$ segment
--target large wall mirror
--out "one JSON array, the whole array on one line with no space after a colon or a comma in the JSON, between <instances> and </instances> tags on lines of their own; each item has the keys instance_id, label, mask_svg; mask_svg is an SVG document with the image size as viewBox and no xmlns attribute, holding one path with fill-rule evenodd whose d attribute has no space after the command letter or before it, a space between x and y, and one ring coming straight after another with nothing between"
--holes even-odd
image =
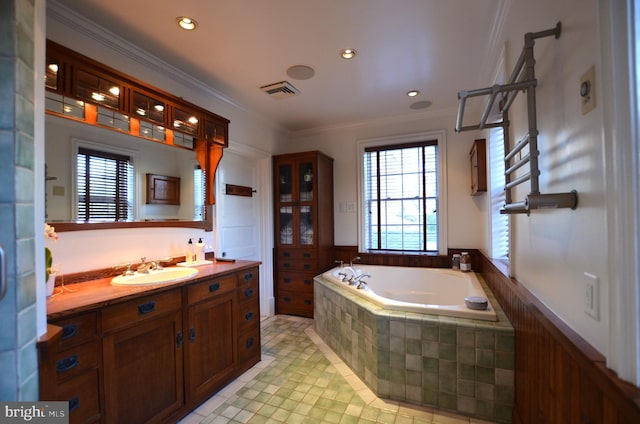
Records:
<instances>
[{"instance_id":1,"label":"large wall mirror","mask_svg":"<svg viewBox=\"0 0 640 424\"><path fill-rule=\"evenodd\" d=\"M46 221L55 225L58 231L67 231L89 229L156 226L177 226L210 229L210 222L205 214L204 187L195 151L167 145L110 129L100 127L53 115L46 114L45 145L46 180L45 184L46 200ZM108 152L118 156L130 158L133 166L128 187L129 211L124 219L95 219L87 222L82 216L82 177L78 177L78 170L83 167L78 162L78 149L102 152ZM179 179L179 197L177 201L167 202L148 201L148 190L147 173Z\"/></svg>"}]
</instances>

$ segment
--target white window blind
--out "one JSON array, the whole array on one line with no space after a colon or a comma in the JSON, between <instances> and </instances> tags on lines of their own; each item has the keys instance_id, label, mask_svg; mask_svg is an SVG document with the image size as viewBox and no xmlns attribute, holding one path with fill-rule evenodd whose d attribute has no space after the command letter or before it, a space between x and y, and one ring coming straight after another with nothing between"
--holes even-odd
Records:
<instances>
[{"instance_id":1,"label":"white window blind","mask_svg":"<svg viewBox=\"0 0 640 424\"><path fill-rule=\"evenodd\" d=\"M364 159L364 199L366 211L365 216L365 245L368 250L433 251L438 251L438 150L437 141L429 141L408 144L365 148Z\"/></svg>"},{"instance_id":2,"label":"white window blind","mask_svg":"<svg viewBox=\"0 0 640 424\"><path fill-rule=\"evenodd\" d=\"M129 157L122 155L79 147L77 157L77 170L78 220L86 222L124 221L133 219L133 164Z\"/></svg>"},{"instance_id":3,"label":"white window blind","mask_svg":"<svg viewBox=\"0 0 640 424\"><path fill-rule=\"evenodd\" d=\"M491 258L504 259L508 258L509 248L509 226L508 215L501 214L500 210L505 203L505 169L504 158L505 154L504 147L504 137L502 128L493 128L490 132L489 137L490 141L489 145L491 200Z\"/></svg>"}]
</instances>

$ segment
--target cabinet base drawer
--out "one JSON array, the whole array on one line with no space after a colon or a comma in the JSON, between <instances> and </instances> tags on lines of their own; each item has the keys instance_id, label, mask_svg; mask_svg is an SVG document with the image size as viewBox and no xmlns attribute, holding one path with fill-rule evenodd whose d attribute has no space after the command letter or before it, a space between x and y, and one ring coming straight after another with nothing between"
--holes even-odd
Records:
<instances>
[{"instance_id":1,"label":"cabinet base drawer","mask_svg":"<svg viewBox=\"0 0 640 424\"><path fill-rule=\"evenodd\" d=\"M99 374L98 369L92 369L77 377L59 385L57 389L57 400L69 401L69 423L87 423L96 422L100 419L101 413L99 394L100 393Z\"/></svg>"},{"instance_id":2,"label":"cabinet base drawer","mask_svg":"<svg viewBox=\"0 0 640 424\"><path fill-rule=\"evenodd\" d=\"M259 299L254 299L256 300L243 304L241 304L239 308L239 331L244 332L250 330L259 326L260 318L260 312Z\"/></svg>"},{"instance_id":3,"label":"cabinet base drawer","mask_svg":"<svg viewBox=\"0 0 640 424\"><path fill-rule=\"evenodd\" d=\"M297 315L312 318L314 305L313 298L313 293L291 293L293 292L278 291L276 299L276 303L277 313L280 314Z\"/></svg>"},{"instance_id":4,"label":"cabinet base drawer","mask_svg":"<svg viewBox=\"0 0 640 424\"><path fill-rule=\"evenodd\" d=\"M278 291L282 290L283 291L312 294L314 289L314 279L315 273L300 273L277 270L277 285Z\"/></svg>"},{"instance_id":5,"label":"cabinet base drawer","mask_svg":"<svg viewBox=\"0 0 640 424\"><path fill-rule=\"evenodd\" d=\"M244 368L248 363L252 363L247 368L258 362L260 360L261 356L260 329L257 327L252 330L240 334L238 350L239 350L239 358L240 366Z\"/></svg>"}]
</instances>

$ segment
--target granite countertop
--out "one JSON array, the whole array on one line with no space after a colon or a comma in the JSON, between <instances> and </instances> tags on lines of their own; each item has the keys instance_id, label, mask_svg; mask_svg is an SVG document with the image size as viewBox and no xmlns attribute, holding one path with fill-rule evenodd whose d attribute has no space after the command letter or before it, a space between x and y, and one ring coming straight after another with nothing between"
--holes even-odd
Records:
<instances>
[{"instance_id":1,"label":"granite countertop","mask_svg":"<svg viewBox=\"0 0 640 424\"><path fill-rule=\"evenodd\" d=\"M112 277L102 278L84 282L55 287L54 294L47 298L47 315L48 319L60 318L70 314L103 307L151 294L158 293L178 287L195 283L200 281L251 268L260 265L259 261L238 260L234 262L216 262L196 267L199 271L197 275L187 280L177 282L139 286L115 286L110 284Z\"/></svg>"}]
</instances>

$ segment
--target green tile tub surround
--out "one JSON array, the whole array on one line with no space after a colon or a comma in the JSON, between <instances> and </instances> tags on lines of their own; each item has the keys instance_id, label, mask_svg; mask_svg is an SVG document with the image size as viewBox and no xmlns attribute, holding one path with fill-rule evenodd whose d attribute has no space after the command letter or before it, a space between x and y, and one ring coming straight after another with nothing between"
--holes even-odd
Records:
<instances>
[{"instance_id":1,"label":"green tile tub surround","mask_svg":"<svg viewBox=\"0 0 640 424\"><path fill-rule=\"evenodd\" d=\"M492 305L497 310L498 322L492 322L386 310L353 293L349 289L324 280L321 276L315 277L314 294L314 326L316 332L372 391L379 397L432 407L476 418L510 424L514 398L513 390L515 341L513 328L481 276L477 275Z\"/></svg>"}]
</instances>

